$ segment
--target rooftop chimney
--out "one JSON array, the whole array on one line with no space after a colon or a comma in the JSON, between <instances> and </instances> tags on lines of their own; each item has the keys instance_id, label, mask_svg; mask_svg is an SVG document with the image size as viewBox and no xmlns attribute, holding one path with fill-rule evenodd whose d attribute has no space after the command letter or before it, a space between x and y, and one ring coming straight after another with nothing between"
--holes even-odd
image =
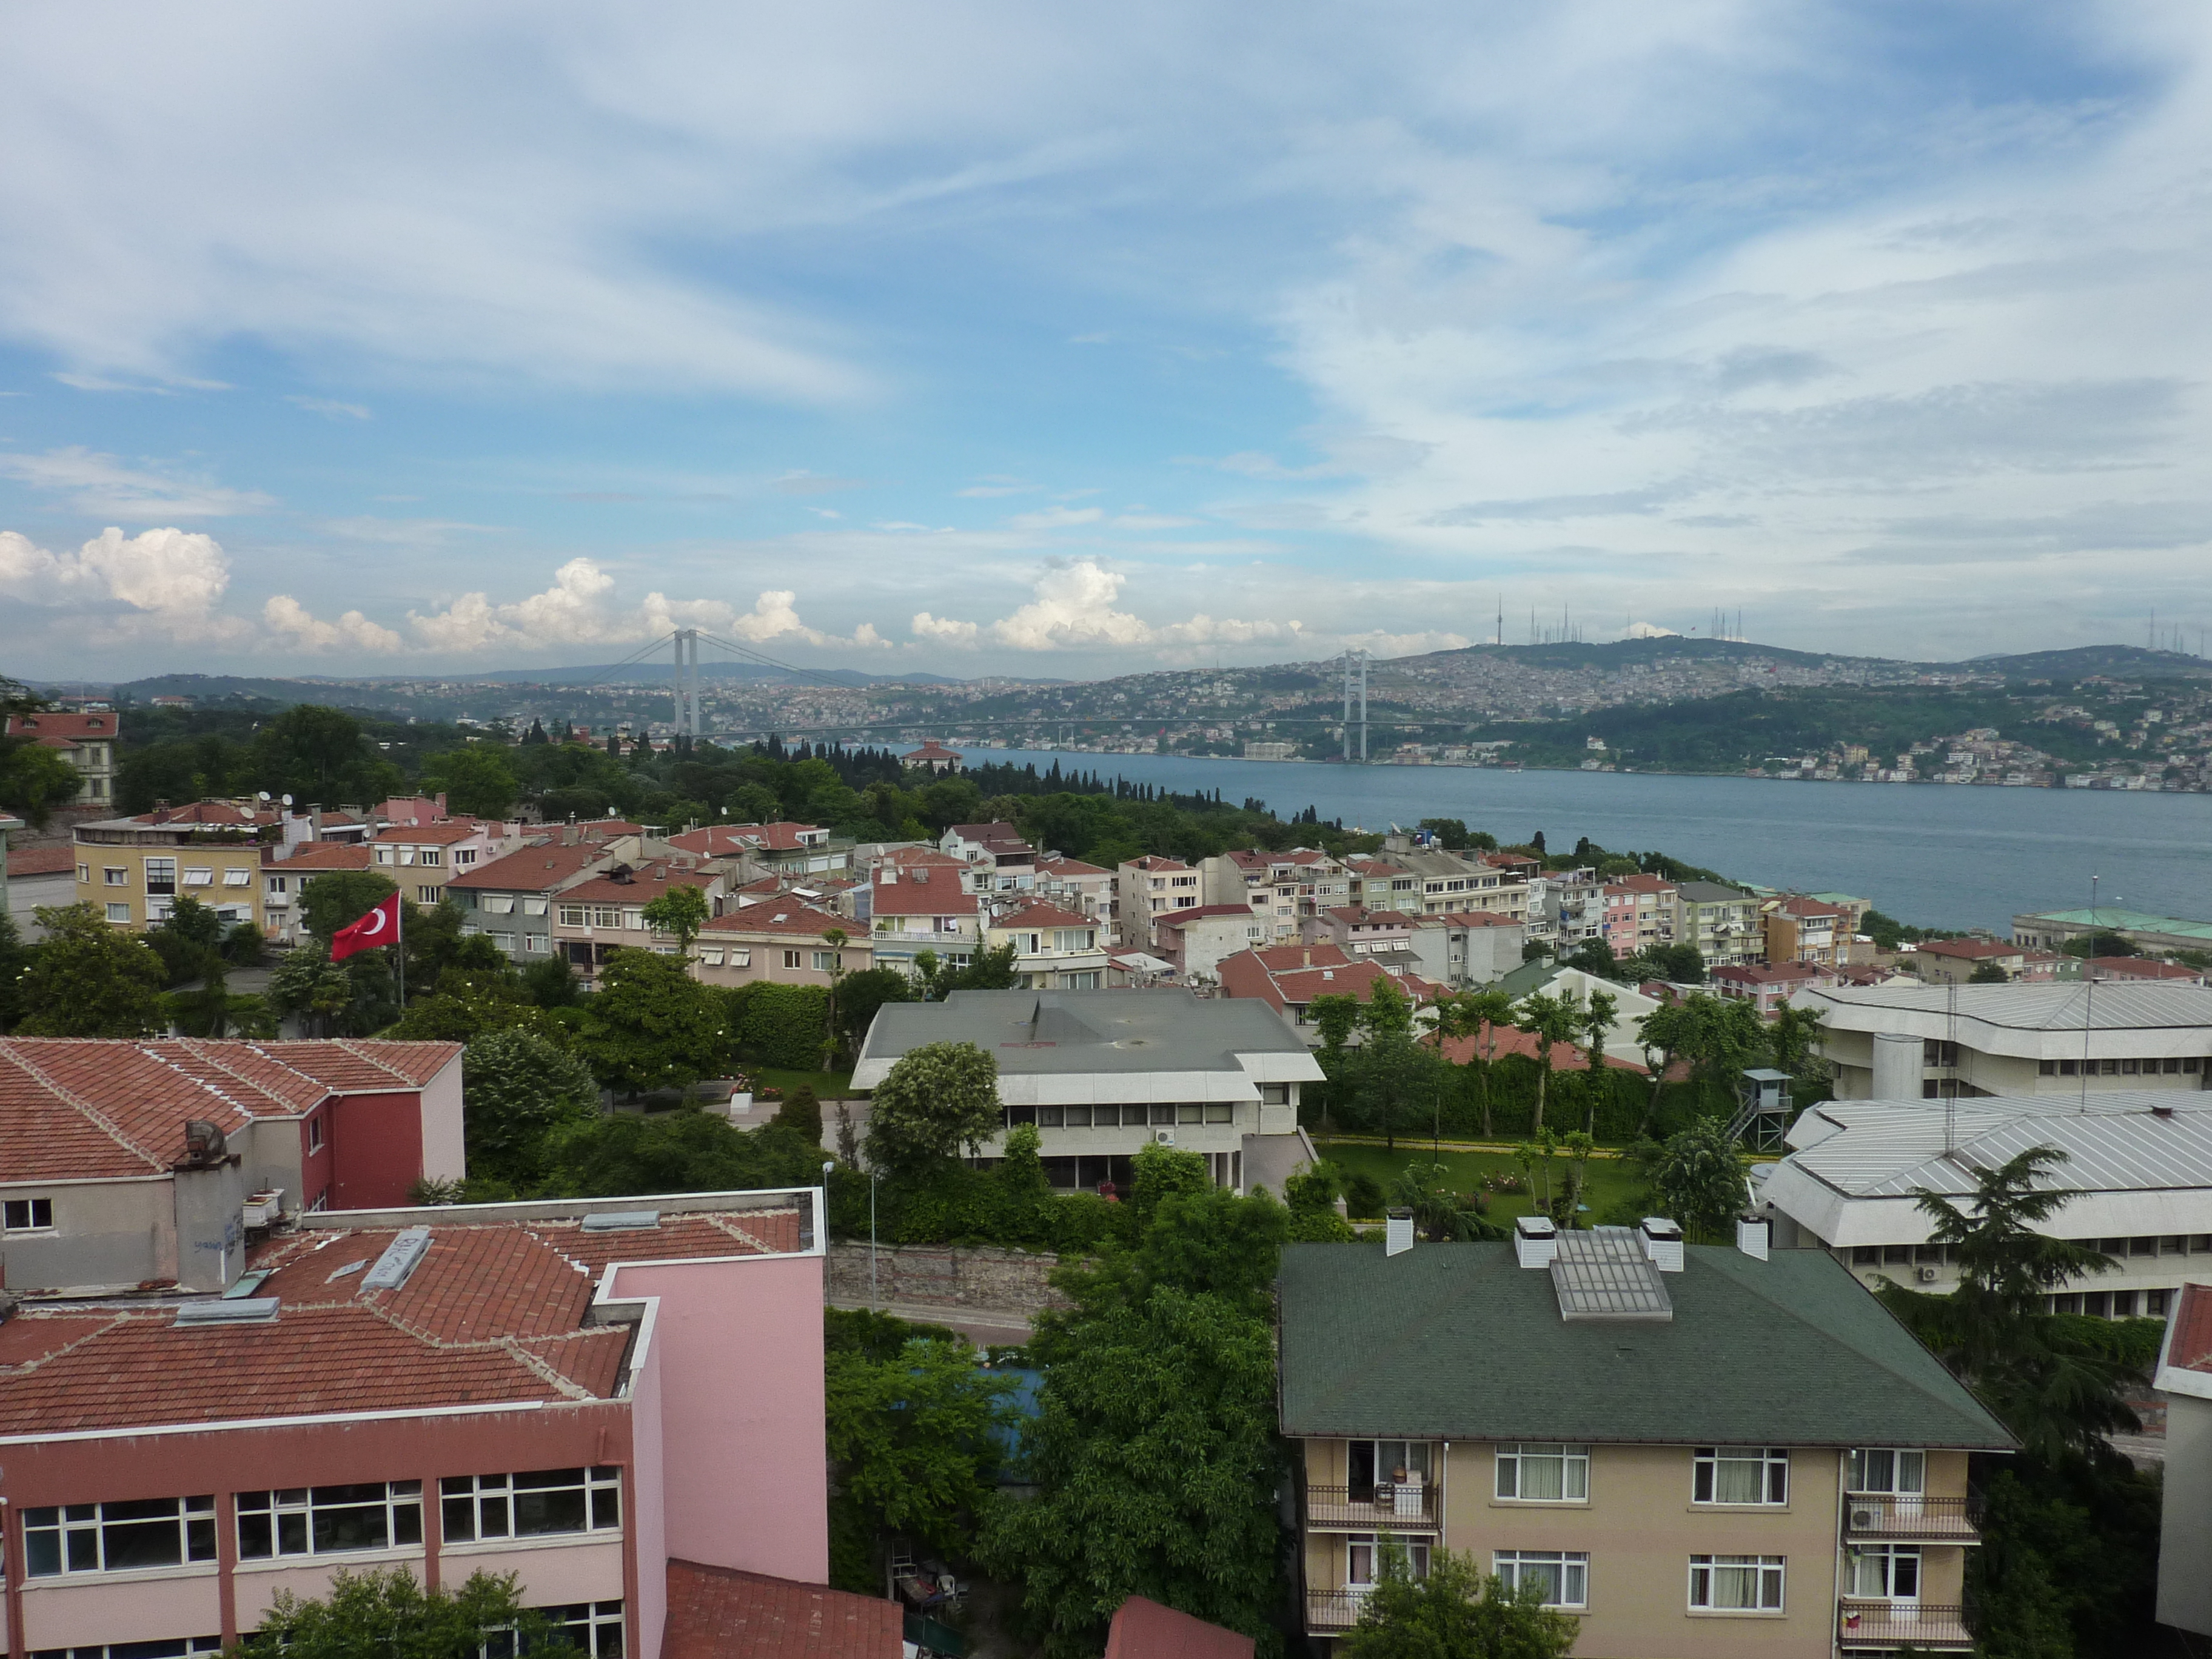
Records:
<instances>
[{"instance_id":1,"label":"rooftop chimney","mask_svg":"<svg viewBox=\"0 0 2212 1659\"><path fill-rule=\"evenodd\" d=\"M1386 1258L1410 1251L1415 1241L1413 1214L1410 1209L1395 1208L1386 1211Z\"/></svg>"},{"instance_id":2,"label":"rooftop chimney","mask_svg":"<svg viewBox=\"0 0 2212 1659\"><path fill-rule=\"evenodd\" d=\"M1755 1260L1767 1260L1771 1242L1771 1220L1763 1217L1744 1217L1738 1219L1736 1232L1737 1247L1741 1253Z\"/></svg>"},{"instance_id":3,"label":"rooftop chimney","mask_svg":"<svg viewBox=\"0 0 2212 1659\"><path fill-rule=\"evenodd\" d=\"M1557 1231L1555 1224L1547 1216L1524 1215L1516 1218L1515 1241L1517 1264L1521 1268L1547 1268L1555 1257L1557 1251Z\"/></svg>"},{"instance_id":4,"label":"rooftop chimney","mask_svg":"<svg viewBox=\"0 0 2212 1659\"><path fill-rule=\"evenodd\" d=\"M1680 1273L1684 1266L1682 1230L1677 1222L1664 1217L1646 1217L1640 1226L1646 1256L1662 1273Z\"/></svg>"}]
</instances>

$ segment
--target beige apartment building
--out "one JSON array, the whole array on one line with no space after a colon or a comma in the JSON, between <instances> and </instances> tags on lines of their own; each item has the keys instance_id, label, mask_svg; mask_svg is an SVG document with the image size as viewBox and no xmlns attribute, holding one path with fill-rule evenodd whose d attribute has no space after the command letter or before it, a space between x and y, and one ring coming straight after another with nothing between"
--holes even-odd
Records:
<instances>
[{"instance_id":1,"label":"beige apartment building","mask_svg":"<svg viewBox=\"0 0 2212 1659\"><path fill-rule=\"evenodd\" d=\"M137 817L81 823L73 833L76 857L75 900L100 905L107 922L140 933L166 919L179 896L190 896L211 908L226 924L248 921L267 928L262 878L264 846L282 846L287 828L274 813L252 813L226 802L204 801L180 809L161 809Z\"/></svg>"},{"instance_id":2,"label":"beige apartment building","mask_svg":"<svg viewBox=\"0 0 2212 1659\"><path fill-rule=\"evenodd\" d=\"M1156 924L1162 916L1176 910L1198 908L1202 901L1202 875L1198 869L1176 859L1158 855L1150 855L1121 864L1117 870L1115 944L1124 949L1152 951L1158 948Z\"/></svg>"},{"instance_id":3,"label":"beige apartment building","mask_svg":"<svg viewBox=\"0 0 2212 1659\"><path fill-rule=\"evenodd\" d=\"M98 709L82 712L43 710L6 716L4 735L57 750L75 767L81 777L76 803L103 807L113 800L116 774L115 750L119 738L119 714L112 710Z\"/></svg>"},{"instance_id":4,"label":"beige apartment building","mask_svg":"<svg viewBox=\"0 0 2212 1659\"><path fill-rule=\"evenodd\" d=\"M747 905L708 922L693 947L693 977L707 984L732 987L757 981L829 988L845 975L870 969L875 963L868 929L851 919L815 909L787 895Z\"/></svg>"},{"instance_id":5,"label":"beige apartment building","mask_svg":"<svg viewBox=\"0 0 2212 1659\"><path fill-rule=\"evenodd\" d=\"M1826 1659L1826 1655L1970 1650L1963 1592L1966 1554L1979 1540L1966 1475L1969 1454L2013 1449L2008 1432L1837 1263L1822 1252L1767 1249L1765 1224L1747 1224L1739 1249L1684 1247L1672 1222L1562 1233L1530 1217L1510 1244L1413 1244L1410 1222L1395 1223L1388 1245L1289 1245L1280 1269L1280 1425L1297 1447L1299 1553L1308 1635L1329 1639L1348 1632L1394 1551L1419 1577L1437 1549L1455 1551L1577 1620L1577 1659Z\"/></svg>"},{"instance_id":6,"label":"beige apartment building","mask_svg":"<svg viewBox=\"0 0 2212 1659\"><path fill-rule=\"evenodd\" d=\"M520 825L463 818L394 825L378 833L372 844L376 872L393 881L407 901L427 907L441 902L452 879L495 860L520 844Z\"/></svg>"},{"instance_id":7,"label":"beige apartment building","mask_svg":"<svg viewBox=\"0 0 2212 1659\"><path fill-rule=\"evenodd\" d=\"M651 927L643 916L644 908L677 885L689 885L702 890L710 918L722 903L722 878L718 874L657 862L635 868L620 863L609 871L568 886L553 895L552 945L589 986L598 969L618 950L628 948L673 955L678 947L676 936Z\"/></svg>"}]
</instances>

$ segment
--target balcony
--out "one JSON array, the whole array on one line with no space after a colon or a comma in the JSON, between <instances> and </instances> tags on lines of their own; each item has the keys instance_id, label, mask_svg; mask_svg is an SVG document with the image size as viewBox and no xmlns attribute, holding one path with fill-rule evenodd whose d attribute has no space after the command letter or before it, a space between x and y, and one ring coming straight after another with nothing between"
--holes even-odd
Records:
<instances>
[{"instance_id":1,"label":"balcony","mask_svg":"<svg viewBox=\"0 0 2212 1659\"><path fill-rule=\"evenodd\" d=\"M1867 1541L1885 1540L1978 1545L1981 1504L1978 1498L1879 1493L1845 1496L1845 1534L1848 1540Z\"/></svg>"},{"instance_id":2,"label":"balcony","mask_svg":"<svg viewBox=\"0 0 2212 1659\"><path fill-rule=\"evenodd\" d=\"M1359 1532L1437 1531L1438 1488L1433 1485L1379 1482L1373 1488L1310 1486L1306 1489L1306 1526L1311 1529Z\"/></svg>"},{"instance_id":3,"label":"balcony","mask_svg":"<svg viewBox=\"0 0 2212 1659\"><path fill-rule=\"evenodd\" d=\"M1309 1589L1306 1593L1306 1626L1310 1634L1340 1633L1351 1630L1358 1622L1370 1588L1364 1585L1335 1589Z\"/></svg>"},{"instance_id":4,"label":"balcony","mask_svg":"<svg viewBox=\"0 0 2212 1659\"><path fill-rule=\"evenodd\" d=\"M1899 1601L1882 1602L1844 1602L1838 1613L1838 1642L1844 1651L1969 1650L1975 1641L1966 1622L1970 1609L1962 1606Z\"/></svg>"}]
</instances>

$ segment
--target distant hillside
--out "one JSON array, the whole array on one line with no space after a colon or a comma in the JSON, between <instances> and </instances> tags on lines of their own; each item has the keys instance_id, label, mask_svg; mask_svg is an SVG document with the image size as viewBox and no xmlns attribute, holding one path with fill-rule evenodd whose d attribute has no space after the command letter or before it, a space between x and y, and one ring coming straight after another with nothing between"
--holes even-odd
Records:
<instances>
[{"instance_id":1,"label":"distant hillside","mask_svg":"<svg viewBox=\"0 0 2212 1659\"><path fill-rule=\"evenodd\" d=\"M2063 681L2096 674L2137 679L2212 678L2212 660L2186 653L2118 645L2102 645L2037 653L1991 655L1945 666L1985 672L1996 672L2009 678L2046 678Z\"/></svg>"},{"instance_id":2,"label":"distant hillside","mask_svg":"<svg viewBox=\"0 0 2212 1659\"><path fill-rule=\"evenodd\" d=\"M1611 672L1636 664L1669 659L1774 660L1809 666L1826 662L1865 662L1893 666L1887 659L1855 658L1837 653L1810 653L1748 642L1679 635L1662 636L1613 641L1552 643L1531 645L1480 645L1394 659L1377 665L1402 667L1477 658L1494 658L1527 666L1558 670L1591 669Z\"/></svg>"}]
</instances>

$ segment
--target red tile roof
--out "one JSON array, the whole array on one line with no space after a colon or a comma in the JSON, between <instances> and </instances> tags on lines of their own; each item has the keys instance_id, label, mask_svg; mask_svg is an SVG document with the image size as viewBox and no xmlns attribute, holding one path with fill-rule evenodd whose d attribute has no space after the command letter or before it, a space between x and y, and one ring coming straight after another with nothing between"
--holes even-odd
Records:
<instances>
[{"instance_id":1,"label":"red tile roof","mask_svg":"<svg viewBox=\"0 0 2212 1659\"><path fill-rule=\"evenodd\" d=\"M374 839L379 844L448 845L481 835L497 835L497 826L479 823L474 818L456 818L426 823L394 824L379 832Z\"/></svg>"},{"instance_id":2,"label":"red tile roof","mask_svg":"<svg viewBox=\"0 0 2212 1659\"><path fill-rule=\"evenodd\" d=\"M960 891L951 882L902 883L877 884L872 890L872 907L876 915L973 915L978 914L978 896Z\"/></svg>"},{"instance_id":3,"label":"red tile roof","mask_svg":"<svg viewBox=\"0 0 2212 1659\"><path fill-rule=\"evenodd\" d=\"M64 845L50 848L31 848L8 853L6 866L8 877L15 878L74 872L76 861L76 849L72 846Z\"/></svg>"},{"instance_id":4,"label":"red tile roof","mask_svg":"<svg viewBox=\"0 0 2212 1659\"><path fill-rule=\"evenodd\" d=\"M1139 1596L1132 1596L1117 1610L1111 1623L1104 1659L1254 1659L1255 1640Z\"/></svg>"},{"instance_id":5,"label":"red tile roof","mask_svg":"<svg viewBox=\"0 0 2212 1659\"><path fill-rule=\"evenodd\" d=\"M1516 1054L1534 1060L1541 1058L1536 1036L1510 1025L1485 1024L1475 1036L1443 1040L1438 1047L1446 1059L1456 1065L1465 1065L1476 1058L1499 1058ZM1588 1053L1583 1047L1569 1042L1555 1042L1551 1048L1551 1067L1557 1072L1588 1072ZM1603 1057L1606 1066L1649 1076L1647 1067L1608 1055Z\"/></svg>"},{"instance_id":6,"label":"red tile roof","mask_svg":"<svg viewBox=\"0 0 2212 1659\"><path fill-rule=\"evenodd\" d=\"M334 870L363 870L371 867L374 860L370 848L364 843L311 842L296 847L287 858L276 856L283 849L277 847L264 848L262 856L263 867L275 872L307 873Z\"/></svg>"},{"instance_id":7,"label":"red tile roof","mask_svg":"<svg viewBox=\"0 0 2212 1659\"><path fill-rule=\"evenodd\" d=\"M840 929L859 944L866 945L865 936L853 920L814 909L795 900L781 903L771 898L744 906L742 909L705 922L702 932L719 935L731 933L769 933L818 938L828 929Z\"/></svg>"},{"instance_id":8,"label":"red tile roof","mask_svg":"<svg viewBox=\"0 0 2212 1659\"><path fill-rule=\"evenodd\" d=\"M797 1249L799 1219L789 1211L669 1214L657 1228L587 1234L574 1219L444 1224L438 1214L425 1255L398 1289L362 1292L362 1273L396 1237L396 1229L307 1229L278 1240L256 1263L272 1271L257 1291L280 1303L273 1322L222 1327L177 1327L174 1307L118 1309L112 1313L25 1309L0 1328L0 1433L58 1433L95 1429L526 1401L576 1401L613 1397L633 1332L625 1324L584 1325L597 1280L617 1261L739 1256Z\"/></svg>"},{"instance_id":9,"label":"red tile roof","mask_svg":"<svg viewBox=\"0 0 2212 1659\"><path fill-rule=\"evenodd\" d=\"M2168 980L2200 983L2203 977L2201 972L2181 964L2132 957L2090 957L2083 963L2084 969L2111 979Z\"/></svg>"},{"instance_id":10,"label":"red tile roof","mask_svg":"<svg viewBox=\"0 0 2212 1659\"><path fill-rule=\"evenodd\" d=\"M1232 916L1250 921L1258 914L1247 903L1222 904L1192 906L1163 913L1152 920L1155 929L1177 929L1188 923L1204 919Z\"/></svg>"},{"instance_id":11,"label":"red tile roof","mask_svg":"<svg viewBox=\"0 0 2212 1659\"><path fill-rule=\"evenodd\" d=\"M611 874L601 874L561 890L560 896L564 902L586 901L641 904L649 902L672 885L686 885L703 889L720 881L716 873L672 866L663 862L636 868L628 880L617 879Z\"/></svg>"},{"instance_id":12,"label":"red tile roof","mask_svg":"<svg viewBox=\"0 0 2212 1659\"><path fill-rule=\"evenodd\" d=\"M460 1045L450 1042L245 1042L190 1039L142 1041L20 1037L0 1038L0 1181L25 1182L134 1177L163 1173L183 1157L185 1120L203 1119L233 1134L257 1118L301 1116L335 1094L416 1089L459 1058Z\"/></svg>"},{"instance_id":13,"label":"red tile roof","mask_svg":"<svg viewBox=\"0 0 2212 1659\"><path fill-rule=\"evenodd\" d=\"M1040 856L1035 863L1039 873L1063 876L1079 876L1106 875L1112 873L1109 870L1071 858Z\"/></svg>"},{"instance_id":14,"label":"red tile roof","mask_svg":"<svg viewBox=\"0 0 2212 1659\"><path fill-rule=\"evenodd\" d=\"M1194 866L1173 858L1162 855L1146 855L1136 860L1128 861L1127 867L1140 871L1170 872L1188 872Z\"/></svg>"},{"instance_id":15,"label":"red tile roof","mask_svg":"<svg viewBox=\"0 0 2212 1659\"><path fill-rule=\"evenodd\" d=\"M453 876L446 884L450 887L480 890L539 892L550 891L608 856L601 848L586 844L563 846L543 843L528 846Z\"/></svg>"},{"instance_id":16,"label":"red tile roof","mask_svg":"<svg viewBox=\"0 0 2212 1659\"><path fill-rule=\"evenodd\" d=\"M1655 875L1640 874L1621 878L1606 884L1608 890L1620 890L1648 895L1670 893L1677 890L1676 884L1664 878Z\"/></svg>"},{"instance_id":17,"label":"red tile roof","mask_svg":"<svg viewBox=\"0 0 2212 1659\"><path fill-rule=\"evenodd\" d=\"M60 738L73 740L116 738L119 729L119 714L113 711L76 713L43 711L7 716L6 735Z\"/></svg>"},{"instance_id":18,"label":"red tile roof","mask_svg":"<svg viewBox=\"0 0 2212 1659\"><path fill-rule=\"evenodd\" d=\"M199 824L222 826L244 826L262 822L274 822L274 813L247 812L225 801L203 800L179 807L160 809L137 816L130 821L150 825Z\"/></svg>"},{"instance_id":19,"label":"red tile roof","mask_svg":"<svg viewBox=\"0 0 2212 1659\"><path fill-rule=\"evenodd\" d=\"M2181 1285L2166 1350L2165 1364L2180 1369L2212 1373L2212 1285L2191 1283Z\"/></svg>"},{"instance_id":20,"label":"red tile roof","mask_svg":"<svg viewBox=\"0 0 2212 1659\"><path fill-rule=\"evenodd\" d=\"M1351 957L1333 944L1308 946L1285 946L1243 951L1223 959L1216 970L1225 995L1264 1000L1280 1012L1290 1006L1309 1004L1316 996L1349 994L1364 1000L1372 997L1374 984L1387 977L1410 998L1421 1000L1443 988L1413 975L1393 975L1371 959Z\"/></svg>"},{"instance_id":21,"label":"red tile roof","mask_svg":"<svg viewBox=\"0 0 2212 1659\"><path fill-rule=\"evenodd\" d=\"M1800 985L1811 980L1832 977L1830 971L1815 964L1802 962L1781 963L1757 963L1716 967L1708 975L1713 981L1751 985Z\"/></svg>"},{"instance_id":22,"label":"red tile roof","mask_svg":"<svg viewBox=\"0 0 2212 1659\"><path fill-rule=\"evenodd\" d=\"M1095 927L1099 925L1097 918L1085 916L1041 901L989 923L994 929Z\"/></svg>"},{"instance_id":23,"label":"red tile roof","mask_svg":"<svg viewBox=\"0 0 2212 1659\"><path fill-rule=\"evenodd\" d=\"M1457 926L1471 927L1516 927L1523 925L1508 915L1479 911L1449 911L1409 918L1415 927L1432 926Z\"/></svg>"},{"instance_id":24,"label":"red tile roof","mask_svg":"<svg viewBox=\"0 0 2212 1659\"><path fill-rule=\"evenodd\" d=\"M667 1563L667 1605L661 1659L901 1659L904 1620L900 1603L728 1568L672 1559Z\"/></svg>"}]
</instances>

